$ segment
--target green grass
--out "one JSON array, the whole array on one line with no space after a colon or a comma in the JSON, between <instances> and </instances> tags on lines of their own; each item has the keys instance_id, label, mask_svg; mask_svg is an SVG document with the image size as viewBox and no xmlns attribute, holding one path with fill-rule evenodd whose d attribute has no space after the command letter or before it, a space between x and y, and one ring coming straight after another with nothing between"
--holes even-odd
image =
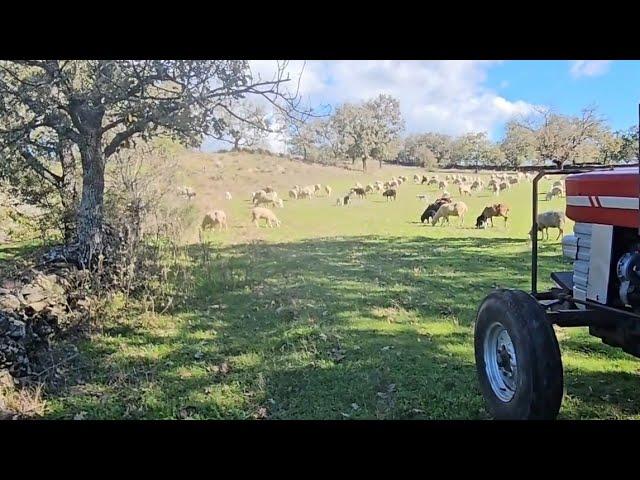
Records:
<instances>
[{"instance_id":1,"label":"green grass","mask_svg":"<svg viewBox=\"0 0 640 480\"><path fill-rule=\"evenodd\" d=\"M472 226L481 209L496 199L485 192L464 200L471 209L462 228L454 217L450 227L420 225L419 218L424 206L415 195L426 191L433 199L437 191L409 183L400 187L397 202L386 202L377 194L346 207L334 207L335 197L287 202L283 210L275 210L283 222L282 229L256 228L249 224L248 202L238 197L225 207L232 223L228 232L207 233L208 246L215 254L212 266L197 261L203 249L195 244L191 249L193 290L189 299L169 316L119 311L120 320L107 322L104 331L79 345L82 354L73 376L81 381L48 398L47 418L69 418L79 413L91 419L146 418L244 419L265 416L276 419L488 419L477 384L473 353L473 322L478 303L495 287L529 288L530 262L530 184L525 183L499 197L513 209L507 228L500 219L492 229L477 230ZM640 418L639 365L637 359L600 343L583 329L558 329L565 370L566 394L560 418ZM560 245L553 230L551 240L540 243L540 287L549 286L549 272L572 267L561 259ZM563 200L541 201L541 210L563 209ZM336 176L334 193L345 189L351 182ZM376 178L387 178L396 170L386 169Z\"/></svg>"}]
</instances>

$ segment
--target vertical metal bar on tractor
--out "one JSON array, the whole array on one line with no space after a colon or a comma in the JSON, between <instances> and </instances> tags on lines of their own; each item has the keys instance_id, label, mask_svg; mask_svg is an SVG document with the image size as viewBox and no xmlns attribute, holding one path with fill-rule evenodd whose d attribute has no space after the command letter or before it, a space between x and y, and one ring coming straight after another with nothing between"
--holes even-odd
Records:
<instances>
[{"instance_id":1,"label":"vertical metal bar on tractor","mask_svg":"<svg viewBox=\"0 0 640 480\"><path fill-rule=\"evenodd\" d=\"M532 206L532 211L533 215L532 222L532 259L531 272L532 294L537 294L537 239L538 235L537 220L538 204L537 206L538 194L538 182L545 175L545 171L540 171L536 176L533 181Z\"/></svg>"}]
</instances>

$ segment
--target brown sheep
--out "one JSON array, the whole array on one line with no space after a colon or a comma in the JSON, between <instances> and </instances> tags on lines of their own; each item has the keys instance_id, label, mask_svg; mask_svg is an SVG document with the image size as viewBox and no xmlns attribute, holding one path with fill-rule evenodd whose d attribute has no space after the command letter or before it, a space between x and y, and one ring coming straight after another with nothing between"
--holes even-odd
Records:
<instances>
[{"instance_id":1,"label":"brown sheep","mask_svg":"<svg viewBox=\"0 0 640 480\"><path fill-rule=\"evenodd\" d=\"M493 228L493 217L500 216L504 218L506 227L508 218L509 208L506 204L500 203L485 207L485 208L479 217L477 218L476 225L477 228L481 228L488 223L488 220L491 220L491 225Z\"/></svg>"}]
</instances>

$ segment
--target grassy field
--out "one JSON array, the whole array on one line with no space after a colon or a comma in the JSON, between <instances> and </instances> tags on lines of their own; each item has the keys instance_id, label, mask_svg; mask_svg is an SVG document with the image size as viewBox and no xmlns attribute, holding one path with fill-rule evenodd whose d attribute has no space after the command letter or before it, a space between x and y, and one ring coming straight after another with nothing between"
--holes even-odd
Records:
<instances>
[{"instance_id":1,"label":"grassy field","mask_svg":"<svg viewBox=\"0 0 640 480\"><path fill-rule=\"evenodd\" d=\"M292 184L329 183L338 194L352 185L403 173L411 178L416 169L388 167L368 173L305 165L267 157L200 154L186 158L177 181L192 185L198 194L194 202L200 212L219 206L227 211L231 228L225 232L207 232L204 246L197 243L197 232L190 232L190 276L176 281L193 283L191 297L169 316L115 308L117 318L106 322L103 330L79 345L81 354L71 373L69 387L48 398L45 417L105 419L124 418L166 419L183 418L206 419L483 419L488 417L477 385L473 353L473 324L477 305L493 287L529 288L531 183L520 184L498 198L512 207L508 224L499 219L493 229L475 230L474 220L484 206L496 201L487 191L464 199L470 211L462 227L454 217L449 227L421 225L419 218L426 204L415 196L426 192L432 200L438 191L409 182L400 187L396 203L374 194L347 207L335 207L335 196L285 202L285 208L274 210L282 221L282 228L256 228L250 224L248 192L270 183L284 196ZM592 338L582 329L557 329L564 360L566 392L560 418L640 418L639 361ZM572 268L562 260L555 229L541 246L541 287L548 286L551 270ZM564 209L564 199L547 202L541 197L540 210ZM233 201L222 200L225 190L233 192ZM222 160L223 168L213 167L212 158ZM199 261L205 255L212 255L209 262Z\"/></svg>"}]
</instances>

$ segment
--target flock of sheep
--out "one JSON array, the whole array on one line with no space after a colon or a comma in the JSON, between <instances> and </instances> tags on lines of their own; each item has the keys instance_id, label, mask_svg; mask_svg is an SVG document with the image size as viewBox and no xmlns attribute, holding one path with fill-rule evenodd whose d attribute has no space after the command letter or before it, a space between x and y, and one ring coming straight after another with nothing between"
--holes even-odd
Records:
<instances>
[{"instance_id":1,"label":"flock of sheep","mask_svg":"<svg viewBox=\"0 0 640 480\"><path fill-rule=\"evenodd\" d=\"M415 174L413 180L417 183L436 186L443 191L440 197L428 206L421 215L421 222L429 221L435 226L442 218L442 223L449 223L449 216L456 216L460 218L460 224L464 222L464 217L468 210L467 205L462 201L452 201L451 195L446 190L449 183L457 186L460 196L471 196L473 191L479 191L485 188L483 180L479 177L468 176L457 174L450 174L441 179L436 175L430 177ZM532 181L535 175L519 172L513 175L505 174L493 174L485 186L497 196L502 192L523 181ZM504 202L486 206L476 219L476 228L486 228L489 224L493 225L493 217L503 217L506 225L510 208ZM546 212L538 216L538 230L548 234L548 228L558 228L561 235L564 223L564 214L560 212ZM546 194L546 199L550 200L556 197L564 196L564 188L562 182L558 181L553 184L551 190ZM418 195L419 198L426 200L426 195Z\"/></svg>"},{"instance_id":2,"label":"flock of sheep","mask_svg":"<svg viewBox=\"0 0 640 480\"><path fill-rule=\"evenodd\" d=\"M498 196L502 192L523 181L531 181L535 175L519 172L515 174L492 174L486 185L480 177L460 174L448 174L441 178L437 175L428 176L415 174L413 178L415 184L434 186L443 191L439 197L424 210L420 218L422 224L426 221L433 225L449 223L449 217L458 217L460 226L464 223L464 218L468 211L467 205L461 200L454 201L447 189L449 185L456 186L460 197L469 196L486 188ZM267 227L280 226L281 222L273 211L266 207L284 208L284 201L271 186L250 193L251 206L251 222L259 227L259 220L264 220ZM396 199L399 187L409 179L405 176L401 175L386 181L377 181L363 186L358 182L347 191L340 195L336 200L337 206L348 206L354 197L364 199L370 194L381 193L386 200ZM291 200L307 199L318 196L330 197L334 190L328 185L315 184L304 186L296 185L287 192ZM476 220L476 228L485 228L493 224L493 217L503 217L506 226L510 209L505 203L496 203L485 207ZM559 228L559 238L562 234L565 218L563 212L550 211L538 215L538 231L548 236L548 228ZM216 227L228 229L227 216L223 210L217 209L206 213L201 225L202 230ZM546 195L547 201L565 195L563 183L557 180ZM188 187L182 187L178 192L190 200L196 193ZM417 194L418 198L427 202L429 197L425 194ZM230 192L225 192L225 199L231 200L232 196Z\"/></svg>"}]
</instances>

